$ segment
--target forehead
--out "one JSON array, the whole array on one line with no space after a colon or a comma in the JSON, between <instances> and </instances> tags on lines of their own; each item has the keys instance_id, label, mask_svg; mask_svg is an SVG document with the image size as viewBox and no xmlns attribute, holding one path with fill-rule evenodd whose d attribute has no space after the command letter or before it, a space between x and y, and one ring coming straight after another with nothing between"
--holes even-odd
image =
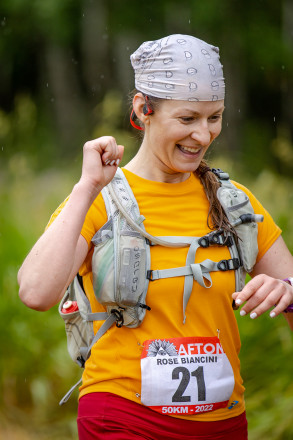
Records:
<instances>
[{"instance_id":1,"label":"forehead","mask_svg":"<svg viewBox=\"0 0 293 440\"><path fill-rule=\"evenodd\" d=\"M159 105L159 110L170 113L186 112L193 113L202 113L200 114L209 113L213 113L219 111L224 111L224 100L214 101L192 101L170 100L162 100L160 107Z\"/></svg>"}]
</instances>

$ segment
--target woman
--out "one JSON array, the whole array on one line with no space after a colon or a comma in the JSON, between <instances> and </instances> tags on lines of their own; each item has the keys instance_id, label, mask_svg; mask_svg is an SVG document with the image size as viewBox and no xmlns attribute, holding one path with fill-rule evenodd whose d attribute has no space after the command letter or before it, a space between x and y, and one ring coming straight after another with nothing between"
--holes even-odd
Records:
<instances>
[{"instance_id":1,"label":"woman","mask_svg":"<svg viewBox=\"0 0 293 440\"><path fill-rule=\"evenodd\" d=\"M251 319L269 311L272 318L282 313L293 301L293 288L287 278L293 274L293 259L271 217L247 189L235 184L248 195L254 212L264 216L264 221L258 227L258 251L250 282L240 292L235 292L235 270L211 272L211 283L208 287L195 282L182 320L182 296L184 276L160 279L149 283L147 303L151 308L138 328L113 327L93 346L90 358L86 363L80 392L78 426L80 439L234 439L247 439L247 425L238 357L240 346L238 330L231 304L243 305L240 315L250 314ZM133 99L132 124L145 131L138 154L122 169L138 203L146 231L155 236L203 237L213 229L233 230L217 199L218 180L203 160L206 151L221 131L225 86L218 48L188 35L172 35L160 40L145 43L131 56L137 92ZM60 301L65 290L78 271L83 277L84 287L94 312L105 310L94 297L91 268L92 247L91 238L108 221L101 191L113 178L123 154L123 148L110 135L85 143L81 180L74 186L69 198L54 214L47 229L26 258L19 272L20 297L26 305L37 310L46 310ZM151 267L161 270L185 266L187 251L185 247L174 249L154 245L151 249ZM209 246L196 250L195 264L208 258L218 262L231 257L227 246ZM286 313L289 324L293 325L292 315ZM100 324L95 323L96 332Z\"/></svg>"}]
</instances>

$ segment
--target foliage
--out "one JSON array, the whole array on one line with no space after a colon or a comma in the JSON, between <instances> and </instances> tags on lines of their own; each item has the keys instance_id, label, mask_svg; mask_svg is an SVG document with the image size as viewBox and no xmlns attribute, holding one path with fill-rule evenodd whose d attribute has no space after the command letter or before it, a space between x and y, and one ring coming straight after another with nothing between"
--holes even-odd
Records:
<instances>
[{"instance_id":1,"label":"foliage","mask_svg":"<svg viewBox=\"0 0 293 440\"><path fill-rule=\"evenodd\" d=\"M178 15L178 2L167 0L144 3L139 7L132 1L124 3L114 0L68 0L61 2L54 0L45 2L33 1L28 5L20 0L2 0L0 7L0 54L3 61L0 76L0 145L3 159L8 160L15 148L32 153L38 165L44 167L56 160L72 160L80 150L80 145L93 134L95 126L102 123L103 113L94 111L113 87L124 98L134 86L133 75L128 56L142 41L159 38L170 33L190 33L220 46L227 86L227 121L229 129L224 129L225 142L222 148L235 158L241 157L248 167L250 155L259 151L252 164L256 173L263 168L263 159L273 170L291 175L293 167L292 161L284 165L276 148L266 149L266 140L282 136L292 152L292 135L293 117L291 107L293 88L293 47L291 34L292 4L289 0L275 1L251 0L241 3L231 0L223 0L219 9L217 1L199 2L181 1ZM122 102L122 113L109 122L122 130L129 130L129 121L121 116L127 109L128 104L125 98ZM20 137L24 142L15 142Z\"/></svg>"}]
</instances>

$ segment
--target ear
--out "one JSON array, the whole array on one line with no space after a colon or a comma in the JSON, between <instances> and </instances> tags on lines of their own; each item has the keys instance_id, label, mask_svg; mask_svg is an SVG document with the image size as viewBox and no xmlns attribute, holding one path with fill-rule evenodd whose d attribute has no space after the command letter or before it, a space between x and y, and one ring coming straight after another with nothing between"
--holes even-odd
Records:
<instances>
[{"instance_id":1,"label":"ear","mask_svg":"<svg viewBox=\"0 0 293 440\"><path fill-rule=\"evenodd\" d=\"M133 108L136 115L139 120L145 125L148 123L149 117L145 110L145 103L146 105L145 99L142 93L140 93L140 92L136 94L133 99Z\"/></svg>"}]
</instances>

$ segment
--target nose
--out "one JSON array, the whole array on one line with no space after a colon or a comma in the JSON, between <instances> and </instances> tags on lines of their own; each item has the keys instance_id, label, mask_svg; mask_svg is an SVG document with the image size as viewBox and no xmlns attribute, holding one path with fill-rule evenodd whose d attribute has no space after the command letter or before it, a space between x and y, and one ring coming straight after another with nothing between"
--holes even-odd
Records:
<instances>
[{"instance_id":1,"label":"nose","mask_svg":"<svg viewBox=\"0 0 293 440\"><path fill-rule=\"evenodd\" d=\"M200 146L204 147L208 146L211 142L212 138L207 121L202 121L201 123L197 124L191 134L191 138L195 140Z\"/></svg>"}]
</instances>

